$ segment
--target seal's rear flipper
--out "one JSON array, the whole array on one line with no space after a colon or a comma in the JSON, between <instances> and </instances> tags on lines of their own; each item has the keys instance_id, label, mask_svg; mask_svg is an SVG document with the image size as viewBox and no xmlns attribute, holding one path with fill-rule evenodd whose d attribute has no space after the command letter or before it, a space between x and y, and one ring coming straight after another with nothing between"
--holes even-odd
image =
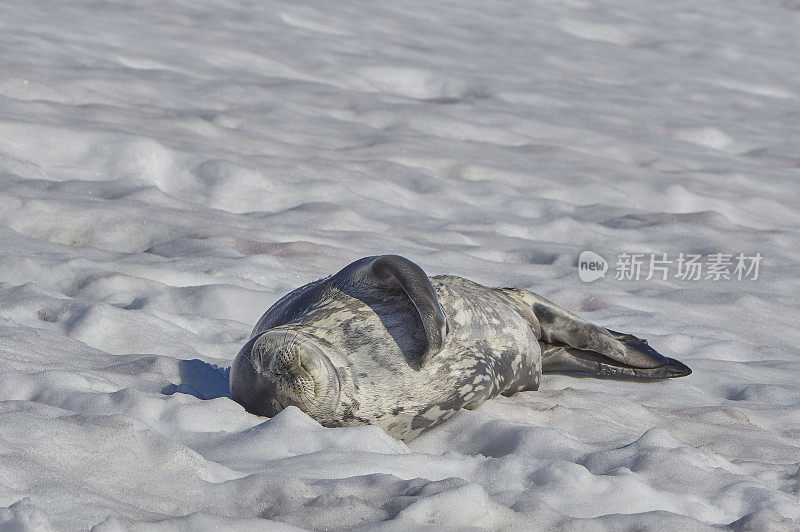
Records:
<instances>
[{"instance_id":1,"label":"seal's rear flipper","mask_svg":"<svg viewBox=\"0 0 800 532\"><path fill-rule=\"evenodd\" d=\"M679 377L688 375L692 372L690 368L677 360L659 355L666 362L662 365L650 368L640 368L625 364L598 353L562 345L556 345L540 342L542 353L542 372L574 372L587 373L600 376L627 377L646 379L662 379Z\"/></svg>"},{"instance_id":2,"label":"seal's rear flipper","mask_svg":"<svg viewBox=\"0 0 800 532\"><path fill-rule=\"evenodd\" d=\"M585 371L600 375L623 375L647 378L663 378L687 375L691 372L686 366L657 352L644 340L633 335L612 331L587 321L538 295L526 290L504 288L496 290L516 307L521 316L527 320L545 352L545 346L566 348L565 353L553 353L553 364L566 364L570 369L555 369L551 371ZM583 353L591 353L602 358L597 360Z\"/></svg>"}]
</instances>

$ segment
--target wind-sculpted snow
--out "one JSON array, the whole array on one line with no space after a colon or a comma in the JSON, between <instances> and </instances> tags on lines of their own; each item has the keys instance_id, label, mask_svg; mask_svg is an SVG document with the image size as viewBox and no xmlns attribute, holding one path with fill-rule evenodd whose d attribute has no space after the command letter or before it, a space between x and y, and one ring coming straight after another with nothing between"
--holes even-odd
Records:
<instances>
[{"instance_id":1,"label":"wind-sculpted snow","mask_svg":"<svg viewBox=\"0 0 800 532\"><path fill-rule=\"evenodd\" d=\"M0 5L0 530L228 530L468 528L574 530L796 529L800 515L800 333L797 325L800 265L800 155L800 11L793 0L678 2L391 2L63 2L34 0ZM228 367L258 318L280 296L362 256L396 253L418 262L429 274L456 274L487 285L526 287L596 323L647 338L656 349L687 363L695 372L683 379L648 383L545 374L539 391L489 401L474 411L465 411L407 446L374 427L326 429L292 406L270 420L250 415L228 397ZM660 279L615 279L615 259L623 253L763 256L757 279ZM610 262L605 278L584 284L578 277L577 256L589 249Z\"/></svg>"}]
</instances>

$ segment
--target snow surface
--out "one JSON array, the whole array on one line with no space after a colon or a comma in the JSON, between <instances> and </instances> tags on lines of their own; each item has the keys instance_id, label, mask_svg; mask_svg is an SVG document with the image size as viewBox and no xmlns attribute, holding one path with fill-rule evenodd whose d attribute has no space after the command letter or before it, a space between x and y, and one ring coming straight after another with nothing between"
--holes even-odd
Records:
<instances>
[{"instance_id":1,"label":"snow surface","mask_svg":"<svg viewBox=\"0 0 800 532\"><path fill-rule=\"evenodd\" d=\"M359 527L393 531L427 527L588 530L704 529L723 524L742 530L793 530L800 521L800 331L797 325L800 265L800 4L795 0L421 2L141 1L33 1L0 3L0 530L273 530ZM691 377L652 383L547 375L540 390L492 400L405 446L374 427L324 429L294 407L269 420L250 415L227 397L227 368L260 314L280 296L361 256L402 253L433 273L459 274L485 284L526 287L602 325L647 337L656 348L692 366ZM620 253L761 253L764 258L758 280L615 280L612 273L589 285L577 279L577 256L590 249L611 260Z\"/></svg>"}]
</instances>

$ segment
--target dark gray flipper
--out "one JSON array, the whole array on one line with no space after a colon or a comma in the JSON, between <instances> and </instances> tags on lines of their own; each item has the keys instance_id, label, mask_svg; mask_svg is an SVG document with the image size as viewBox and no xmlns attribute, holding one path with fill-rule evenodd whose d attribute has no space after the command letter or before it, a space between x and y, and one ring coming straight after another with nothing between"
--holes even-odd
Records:
<instances>
[{"instance_id":1,"label":"dark gray flipper","mask_svg":"<svg viewBox=\"0 0 800 532\"><path fill-rule=\"evenodd\" d=\"M591 323L536 294L522 289L504 288L499 291L516 305L521 315L528 320L541 343L549 348L561 348L563 352L552 352L551 368L567 365L569 369L549 369L543 366L543 371L584 371L600 375L624 375L648 378L663 378L687 375L692 371L680 362L662 355L649 346L647 341L631 335L609 330ZM585 353L601 357L596 359Z\"/></svg>"},{"instance_id":2,"label":"dark gray flipper","mask_svg":"<svg viewBox=\"0 0 800 532\"><path fill-rule=\"evenodd\" d=\"M383 255L362 258L350 264L332 276L312 282L289 293L269 308L256 325L251 336L263 331L302 319L303 315L329 297L332 292L340 291L366 302L378 302L391 297L408 298L413 304L419 316L425 331L426 345L418 355L420 368L443 347L447 334L447 321L431 281L419 266L407 259L396 255Z\"/></svg>"},{"instance_id":3,"label":"dark gray flipper","mask_svg":"<svg viewBox=\"0 0 800 532\"><path fill-rule=\"evenodd\" d=\"M574 372L587 373L600 376L627 377L646 379L662 379L679 377L691 374L692 370L682 363L672 358L664 357L666 364L655 368L638 368L621 364L617 361L594 352L561 345L554 345L540 342L542 353L542 373L565 372Z\"/></svg>"},{"instance_id":4,"label":"dark gray flipper","mask_svg":"<svg viewBox=\"0 0 800 532\"><path fill-rule=\"evenodd\" d=\"M442 349L446 339L447 331L446 317L439 303L437 295L429 278L419 266L407 259L396 255L384 255L363 258L349 265L332 277L333 283L347 293L350 287L360 291L366 289L370 296L378 298L393 295L406 295L416 308L426 333L427 345L420 355L419 364L420 368Z\"/></svg>"}]
</instances>

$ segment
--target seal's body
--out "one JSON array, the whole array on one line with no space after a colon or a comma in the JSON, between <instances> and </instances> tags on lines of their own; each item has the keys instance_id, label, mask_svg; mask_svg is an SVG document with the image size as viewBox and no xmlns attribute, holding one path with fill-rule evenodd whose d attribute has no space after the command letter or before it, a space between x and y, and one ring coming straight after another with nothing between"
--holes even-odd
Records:
<instances>
[{"instance_id":1,"label":"seal's body","mask_svg":"<svg viewBox=\"0 0 800 532\"><path fill-rule=\"evenodd\" d=\"M595 326L528 291L506 288L489 288L453 275L428 278L416 264L395 255L361 258L333 276L305 285L282 298L264 314L232 365L230 375L231 397L254 414L272 416L290 404L298 407L325 426L378 425L394 437L408 441L455 414L461 408L473 409L491 397L538 389L542 371L579 371L597 374L657 378L686 375L691 371L678 361L661 356L640 339Z\"/></svg>"}]
</instances>

